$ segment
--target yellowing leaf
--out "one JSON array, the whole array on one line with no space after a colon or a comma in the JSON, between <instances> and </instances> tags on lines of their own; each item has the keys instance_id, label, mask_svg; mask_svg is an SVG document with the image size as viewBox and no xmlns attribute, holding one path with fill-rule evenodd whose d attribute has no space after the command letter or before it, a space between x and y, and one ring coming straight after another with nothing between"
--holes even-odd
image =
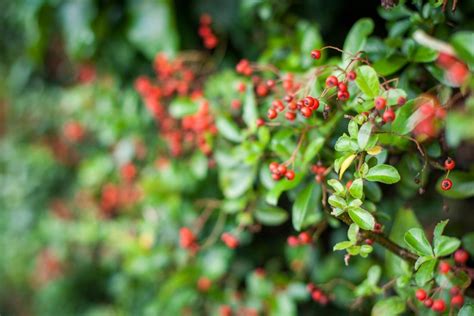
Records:
<instances>
[{"instance_id":1,"label":"yellowing leaf","mask_svg":"<svg viewBox=\"0 0 474 316\"><path fill-rule=\"evenodd\" d=\"M367 150L367 153L371 155L377 155L381 152L383 148L381 146L377 145L378 146L375 146Z\"/></svg>"},{"instance_id":2,"label":"yellowing leaf","mask_svg":"<svg viewBox=\"0 0 474 316\"><path fill-rule=\"evenodd\" d=\"M339 179L342 179L342 177L344 173L349 167L357 155L355 154L353 154L349 156L342 162L339 173Z\"/></svg>"}]
</instances>

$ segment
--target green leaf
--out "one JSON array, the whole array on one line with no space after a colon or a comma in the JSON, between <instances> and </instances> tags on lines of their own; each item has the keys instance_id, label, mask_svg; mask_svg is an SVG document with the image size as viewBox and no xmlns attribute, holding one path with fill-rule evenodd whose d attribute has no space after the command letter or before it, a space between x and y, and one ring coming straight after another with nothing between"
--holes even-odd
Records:
<instances>
[{"instance_id":1,"label":"green leaf","mask_svg":"<svg viewBox=\"0 0 474 316\"><path fill-rule=\"evenodd\" d=\"M375 224L375 220L371 213L361 208L348 208L348 213L352 220L361 228L365 230L373 230Z\"/></svg>"},{"instance_id":2,"label":"green leaf","mask_svg":"<svg viewBox=\"0 0 474 316\"><path fill-rule=\"evenodd\" d=\"M328 185L329 185L334 189L336 194L339 195L344 195L345 193L345 188L338 180L334 179L331 179L327 181Z\"/></svg>"},{"instance_id":3,"label":"green leaf","mask_svg":"<svg viewBox=\"0 0 474 316\"><path fill-rule=\"evenodd\" d=\"M377 61L373 64L373 66L377 73L383 76L387 76L393 74L399 70L404 66L406 65L408 61L405 57L399 56L392 56L388 58L384 58Z\"/></svg>"},{"instance_id":4,"label":"green leaf","mask_svg":"<svg viewBox=\"0 0 474 316\"><path fill-rule=\"evenodd\" d=\"M470 31L465 31L461 32L456 32L451 38L451 43L460 59L466 62L472 71L474 68L474 48L472 43L474 43L474 32Z\"/></svg>"},{"instance_id":5,"label":"green leaf","mask_svg":"<svg viewBox=\"0 0 474 316\"><path fill-rule=\"evenodd\" d=\"M375 202L379 202L381 200L382 196L382 192L379 185L377 183L368 181L364 183L364 191L366 198L370 200Z\"/></svg>"},{"instance_id":6,"label":"green leaf","mask_svg":"<svg viewBox=\"0 0 474 316\"><path fill-rule=\"evenodd\" d=\"M363 18L358 21L353 25L346 38L344 44L343 49L346 53L342 54L343 64L342 68L345 68L350 62L350 58L358 52L363 50L365 46L368 36L372 33L374 28L374 24L372 20L368 18Z\"/></svg>"},{"instance_id":7,"label":"green leaf","mask_svg":"<svg viewBox=\"0 0 474 316\"><path fill-rule=\"evenodd\" d=\"M410 123L409 125L409 119L414 111L415 105L415 101L411 100L397 110L395 120L391 123L391 128L394 133L403 135L408 134L412 130L414 126L413 127Z\"/></svg>"},{"instance_id":8,"label":"green leaf","mask_svg":"<svg viewBox=\"0 0 474 316\"><path fill-rule=\"evenodd\" d=\"M171 1L167 0L141 0L128 2L131 6L127 9L130 15L130 25L127 32L128 39L132 43L147 56L150 60L154 58L157 52L164 52L174 54L178 47L178 35L174 19L174 13L172 9Z\"/></svg>"},{"instance_id":9,"label":"green leaf","mask_svg":"<svg viewBox=\"0 0 474 316\"><path fill-rule=\"evenodd\" d=\"M430 260L433 260L433 257L431 256L420 256L416 261L414 267L415 271L418 270L421 265L426 262Z\"/></svg>"},{"instance_id":10,"label":"green leaf","mask_svg":"<svg viewBox=\"0 0 474 316\"><path fill-rule=\"evenodd\" d=\"M370 168L365 178L370 181L374 181L383 183L388 184L392 184L397 182L400 180L400 176L396 168L390 165L382 164L378 165L377 165L372 168Z\"/></svg>"},{"instance_id":11,"label":"green leaf","mask_svg":"<svg viewBox=\"0 0 474 316\"><path fill-rule=\"evenodd\" d=\"M437 59L438 53L436 50L423 46L417 46L410 56L411 61L419 63L424 63L431 62Z\"/></svg>"},{"instance_id":12,"label":"green leaf","mask_svg":"<svg viewBox=\"0 0 474 316\"><path fill-rule=\"evenodd\" d=\"M399 315L405 312L406 307L405 300L400 297L391 297L379 301L375 304L370 315L374 316L378 316L382 315L387 316L394 316Z\"/></svg>"},{"instance_id":13,"label":"green leaf","mask_svg":"<svg viewBox=\"0 0 474 316\"><path fill-rule=\"evenodd\" d=\"M256 130L257 126L256 127L256 122L258 118L258 113L256 101L252 85L248 85L244 102L243 108L243 112L242 117L247 126L249 127L250 131L254 132Z\"/></svg>"},{"instance_id":14,"label":"green leaf","mask_svg":"<svg viewBox=\"0 0 474 316\"><path fill-rule=\"evenodd\" d=\"M436 259L432 259L427 261L422 264L421 265L415 275L415 279L417 284L421 287L423 286L433 278L433 274L436 264L437 260Z\"/></svg>"},{"instance_id":15,"label":"green leaf","mask_svg":"<svg viewBox=\"0 0 474 316\"><path fill-rule=\"evenodd\" d=\"M308 145L304 153L303 160L303 164L307 164L319 153L323 146L325 141L324 137L316 137L318 138L312 140Z\"/></svg>"},{"instance_id":16,"label":"green leaf","mask_svg":"<svg viewBox=\"0 0 474 316\"><path fill-rule=\"evenodd\" d=\"M436 247L437 241L443 234L443 232L445 228L449 221L450 220L446 220L439 222L435 227L433 234L433 238L434 244Z\"/></svg>"},{"instance_id":17,"label":"green leaf","mask_svg":"<svg viewBox=\"0 0 474 316\"><path fill-rule=\"evenodd\" d=\"M349 134L352 139L357 139L358 134L358 130L359 130L357 122L355 120L351 120L348 125L348 130Z\"/></svg>"},{"instance_id":18,"label":"green leaf","mask_svg":"<svg viewBox=\"0 0 474 316\"><path fill-rule=\"evenodd\" d=\"M358 134L358 139L357 137L358 145L360 150L365 150L369 140L373 126L374 125L370 122L367 122L362 125Z\"/></svg>"},{"instance_id":19,"label":"green leaf","mask_svg":"<svg viewBox=\"0 0 474 316\"><path fill-rule=\"evenodd\" d=\"M220 116L218 116L216 120L216 125L218 129L220 134L225 138L232 141L236 142L240 142L244 139L243 138L238 127L236 123L226 117Z\"/></svg>"},{"instance_id":20,"label":"green leaf","mask_svg":"<svg viewBox=\"0 0 474 316\"><path fill-rule=\"evenodd\" d=\"M471 256L474 256L474 231L463 236L462 241L464 249L469 252Z\"/></svg>"},{"instance_id":21,"label":"green leaf","mask_svg":"<svg viewBox=\"0 0 474 316\"><path fill-rule=\"evenodd\" d=\"M182 118L182 117L194 114L198 111L198 107L197 103L194 102L188 98L184 98L180 97L181 98L174 98L169 107L169 111L172 117L177 118Z\"/></svg>"},{"instance_id":22,"label":"green leaf","mask_svg":"<svg viewBox=\"0 0 474 316\"><path fill-rule=\"evenodd\" d=\"M335 149L336 151L345 152L356 152L359 148L356 142L347 135L345 134L338 139L335 145Z\"/></svg>"},{"instance_id":23,"label":"green leaf","mask_svg":"<svg viewBox=\"0 0 474 316\"><path fill-rule=\"evenodd\" d=\"M381 274L382 271L380 266L378 265L374 265L368 270L367 275L367 280L368 284L374 285L375 287L380 280Z\"/></svg>"},{"instance_id":24,"label":"green leaf","mask_svg":"<svg viewBox=\"0 0 474 316\"><path fill-rule=\"evenodd\" d=\"M359 227L357 224L353 223L352 223L349 228L347 234L349 240L355 243L357 240L357 236L359 231Z\"/></svg>"},{"instance_id":25,"label":"green leaf","mask_svg":"<svg viewBox=\"0 0 474 316\"><path fill-rule=\"evenodd\" d=\"M437 237L437 242L434 247L434 250L436 257L441 257L449 255L459 248L459 247L461 243L459 239L452 237L442 236Z\"/></svg>"},{"instance_id":26,"label":"green leaf","mask_svg":"<svg viewBox=\"0 0 474 316\"><path fill-rule=\"evenodd\" d=\"M346 249L354 245L354 242L350 241L342 241L344 242L340 242L335 245L334 244L333 251L342 250Z\"/></svg>"},{"instance_id":27,"label":"green leaf","mask_svg":"<svg viewBox=\"0 0 474 316\"><path fill-rule=\"evenodd\" d=\"M470 316L474 315L474 304L470 303L469 304L465 304L460 310L458 314L458 316Z\"/></svg>"},{"instance_id":28,"label":"green leaf","mask_svg":"<svg viewBox=\"0 0 474 316\"><path fill-rule=\"evenodd\" d=\"M256 167L243 164L239 164L229 168L219 168L219 182L220 186L226 198L236 198L240 196L250 189L254 181L256 174Z\"/></svg>"},{"instance_id":29,"label":"green leaf","mask_svg":"<svg viewBox=\"0 0 474 316\"><path fill-rule=\"evenodd\" d=\"M336 208L345 209L347 205L346 201L342 198L338 196L334 195L331 195L328 200L328 203L332 206Z\"/></svg>"},{"instance_id":30,"label":"green leaf","mask_svg":"<svg viewBox=\"0 0 474 316\"><path fill-rule=\"evenodd\" d=\"M369 254L373 252L373 247L369 245L361 245L360 248L360 253L362 257L366 257Z\"/></svg>"},{"instance_id":31,"label":"green leaf","mask_svg":"<svg viewBox=\"0 0 474 316\"><path fill-rule=\"evenodd\" d=\"M265 225L272 226L277 226L285 222L288 218L288 213L283 209L278 207L262 204L256 208L255 213L255 218L261 223Z\"/></svg>"},{"instance_id":32,"label":"green leaf","mask_svg":"<svg viewBox=\"0 0 474 316\"><path fill-rule=\"evenodd\" d=\"M449 198L456 199L465 199L474 196L474 173L469 173L458 171L450 171L450 178L453 183L453 185L451 189L447 191L441 190L441 182L445 177L440 177L436 185L438 192L444 196Z\"/></svg>"},{"instance_id":33,"label":"green leaf","mask_svg":"<svg viewBox=\"0 0 474 316\"><path fill-rule=\"evenodd\" d=\"M357 77L355 81L356 84L363 93L372 98L374 98L380 94L380 89L378 77L376 71L370 66L365 65L357 68Z\"/></svg>"},{"instance_id":34,"label":"green leaf","mask_svg":"<svg viewBox=\"0 0 474 316\"><path fill-rule=\"evenodd\" d=\"M313 181L297 194L292 210L292 222L293 226L296 231L300 231L304 222L304 221L308 214L308 211L315 209L317 203L319 203L319 197L321 193L321 187Z\"/></svg>"},{"instance_id":35,"label":"green leaf","mask_svg":"<svg viewBox=\"0 0 474 316\"><path fill-rule=\"evenodd\" d=\"M421 256L432 256L433 254L431 246L426 237L423 230L419 228L413 228L404 234L404 239L408 247L414 251Z\"/></svg>"},{"instance_id":36,"label":"green leaf","mask_svg":"<svg viewBox=\"0 0 474 316\"><path fill-rule=\"evenodd\" d=\"M301 173L296 173L295 178L292 180L283 179L279 180L277 184L267 193L266 198L266 202L271 205L276 205L281 194L285 191L290 190L294 188L301 182L302 178L303 178Z\"/></svg>"},{"instance_id":37,"label":"green leaf","mask_svg":"<svg viewBox=\"0 0 474 316\"><path fill-rule=\"evenodd\" d=\"M355 198L360 199L362 198L363 194L363 180L359 178L353 181L349 189L350 194Z\"/></svg>"}]
</instances>

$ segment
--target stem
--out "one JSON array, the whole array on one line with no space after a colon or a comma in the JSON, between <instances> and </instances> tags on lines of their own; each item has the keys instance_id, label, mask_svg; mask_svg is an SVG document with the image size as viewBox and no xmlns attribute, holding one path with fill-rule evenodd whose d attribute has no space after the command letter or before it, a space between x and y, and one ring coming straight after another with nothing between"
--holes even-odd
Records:
<instances>
[{"instance_id":1,"label":"stem","mask_svg":"<svg viewBox=\"0 0 474 316\"><path fill-rule=\"evenodd\" d=\"M418 257L417 255L402 247L392 241L386 236L383 234L376 233L371 231L361 230L360 233L365 239L371 239L379 244L394 254L398 256L408 262L414 264ZM350 226L353 222L347 213L344 213L337 217L337 218L346 224ZM326 208L326 212L330 213L330 209Z\"/></svg>"}]
</instances>

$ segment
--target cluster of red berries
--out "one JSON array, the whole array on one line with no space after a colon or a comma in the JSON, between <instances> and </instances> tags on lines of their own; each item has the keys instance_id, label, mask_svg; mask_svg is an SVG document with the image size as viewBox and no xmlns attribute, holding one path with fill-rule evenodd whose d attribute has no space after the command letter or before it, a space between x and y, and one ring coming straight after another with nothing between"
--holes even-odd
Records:
<instances>
[{"instance_id":1,"label":"cluster of red berries","mask_svg":"<svg viewBox=\"0 0 474 316\"><path fill-rule=\"evenodd\" d=\"M415 294L416 298L421 302L428 308L431 308L433 311L441 313L446 310L446 302L442 299L433 299L429 297L427 292L423 289L418 289ZM461 291L458 287L454 286L450 289L451 300L450 302L452 307L459 308L464 304L464 297Z\"/></svg>"},{"instance_id":2,"label":"cluster of red berries","mask_svg":"<svg viewBox=\"0 0 474 316\"><path fill-rule=\"evenodd\" d=\"M287 243L290 247L294 247L302 245L311 244L313 240L313 239L310 232L304 231L306 232L302 232L297 236L289 236L287 239Z\"/></svg>"},{"instance_id":3,"label":"cluster of red berries","mask_svg":"<svg viewBox=\"0 0 474 316\"><path fill-rule=\"evenodd\" d=\"M221 240L225 243L228 248L233 249L237 248L239 245L239 240L233 235L229 233L223 233L221 236Z\"/></svg>"},{"instance_id":4,"label":"cluster of red berries","mask_svg":"<svg viewBox=\"0 0 474 316\"><path fill-rule=\"evenodd\" d=\"M469 70L466 64L461 61L455 57L449 54L441 52L437 59L437 64L446 71L445 75L447 79L455 85L460 86L466 81L469 76Z\"/></svg>"},{"instance_id":5,"label":"cluster of red berries","mask_svg":"<svg viewBox=\"0 0 474 316\"><path fill-rule=\"evenodd\" d=\"M435 96L428 94L424 94L417 98L419 103L418 108L421 118L414 128L413 133L418 136L428 138L436 137L439 131L440 122L446 115L446 111L441 105L439 101Z\"/></svg>"},{"instance_id":6,"label":"cluster of red berries","mask_svg":"<svg viewBox=\"0 0 474 316\"><path fill-rule=\"evenodd\" d=\"M309 283L307 286L307 289L309 293L310 293L313 300L324 306L325 304L326 306L329 302L329 297L324 292L322 289L316 287L313 283Z\"/></svg>"},{"instance_id":7,"label":"cluster of red berries","mask_svg":"<svg viewBox=\"0 0 474 316\"><path fill-rule=\"evenodd\" d=\"M207 14L203 14L200 18L200 25L198 31L199 36L202 38L204 45L207 49L212 49L216 47L218 43L218 39L211 28L212 20L211 16Z\"/></svg>"},{"instance_id":8,"label":"cluster of red berries","mask_svg":"<svg viewBox=\"0 0 474 316\"><path fill-rule=\"evenodd\" d=\"M196 252L199 248L195 234L187 227L182 227L179 232L179 242L181 247L185 249L191 250L192 252Z\"/></svg>"},{"instance_id":9,"label":"cluster of red berries","mask_svg":"<svg viewBox=\"0 0 474 316\"><path fill-rule=\"evenodd\" d=\"M283 176L284 177L289 180L293 180L295 176L295 172L292 170L288 169L286 165L284 164L279 164L276 162L271 162L269 166L270 171L272 174L272 178L276 181L280 180Z\"/></svg>"},{"instance_id":10,"label":"cluster of red berries","mask_svg":"<svg viewBox=\"0 0 474 316\"><path fill-rule=\"evenodd\" d=\"M445 191L449 190L451 189L453 184L451 180L448 178L449 174L449 173L455 166L455 162L453 159L449 158L447 158L444 163L444 167L447 173L446 176L446 178L442 180L441 185L441 189Z\"/></svg>"},{"instance_id":11,"label":"cluster of red berries","mask_svg":"<svg viewBox=\"0 0 474 316\"><path fill-rule=\"evenodd\" d=\"M385 110L382 116L382 118L385 123L389 123L393 121L394 121L396 115L395 114L394 110L390 107L386 109L387 101L384 97L380 96L376 98L375 97L374 103L375 109L379 111ZM400 98L400 103L404 104L406 100L403 97L401 100Z\"/></svg>"},{"instance_id":12,"label":"cluster of red berries","mask_svg":"<svg viewBox=\"0 0 474 316\"><path fill-rule=\"evenodd\" d=\"M338 78L336 76L332 75L328 77L327 78L325 82L327 88L331 88L336 87L338 91L337 96L338 100L342 101L346 101L349 99L350 95L347 89L347 83L348 81L352 81L356 79L356 73L353 71L349 71L346 75L346 80L344 81L339 82Z\"/></svg>"},{"instance_id":13,"label":"cluster of red berries","mask_svg":"<svg viewBox=\"0 0 474 316\"><path fill-rule=\"evenodd\" d=\"M174 95L188 96L194 101L202 100L202 91L199 85L200 80L196 80L195 72L192 69L192 64L187 63L182 59L168 60L164 54L158 54L154 61L154 67L157 79L155 84L148 78L144 77L140 77L136 80L135 85L136 90L140 93L147 107L154 117L159 126L162 137L166 140L172 156L180 156L188 149L192 149L197 146L204 153L210 155L212 146L208 143L209 137L217 133L217 129L207 101L203 100L198 113L185 118L181 121L170 116L165 105L171 100Z\"/></svg>"},{"instance_id":14,"label":"cluster of red berries","mask_svg":"<svg viewBox=\"0 0 474 316\"><path fill-rule=\"evenodd\" d=\"M125 164L121 167L120 171L122 179L126 182L132 182L135 178L137 174L137 169L135 165L132 163L130 162Z\"/></svg>"},{"instance_id":15,"label":"cluster of red berries","mask_svg":"<svg viewBox=\"0 0 474 316\"><path fill-rule=\"evenodd\" d=\"M100 206L101 213L104 217L108 218L112 216L116 213L119 208L125 208L134 204L141 198L141 193L139 189L135 186L131 184L120 185L120 186L112 183L108 183L103 186L101 193Z\"/></svg>"},{"instance_id":16,"label":"cluster of red berries","mask_svg":"<svg viewBox=\"0 0 474 316\"><path fill-rule=\"evenodd\" d=\"M210 155L212 151L211 144L209 144L208 140L210 135L215 136L218 131L216 126L214 122L214 118L210 111L209 104L207 101L203 101L197 113L183 118L182 122L182 126L185 132L184 137L185 142L188 143L197 145L200 150L206 155Z\"/></svg>"},{"instance_id":17,"label":"cluster of red berries","mask_svg":"<svg viewBox=\"0 0 474 316\"><path fill-rule=\"evenodd\" d=\"M320 104L319 100L311 96L308 96L303 99L296 101L292 95L287 95L285 98L286 106L281 100L277 100L273 101L270 109L268 110L267 115L268 119L272 120L277 118L279 113L284 111L286 108L285 118L289 121L294 121L297 116L297 110L304 118L309 118L312 116L313 112L317 110Z\"/></svg>"},{"instance_id":18,"label":"cluster of red berries","mask_svg":"<svg viewBox=\"0 0 474 316\"><path fill-rule=\"evenodd\" d=\"M320 161L316 164L311 166L311 171L314 175L315 173L315 181L318 183L320 183L324 181L327 170L327 169L325 166L324 167Z\"/></svg>"},{"instance_id":19,"label":"cluster of red berries","mask_svg":"<svg viewBox=\"0 0 474 316\"><path fill-rule=\"evenodd\" d=\"M245 76L251 76L253 72L253 70L251 66L249 61L247 59L243 59L239 61L240 62L236 65L236 69L237 73L241 74Z\"/></svg>"}]
</instances>

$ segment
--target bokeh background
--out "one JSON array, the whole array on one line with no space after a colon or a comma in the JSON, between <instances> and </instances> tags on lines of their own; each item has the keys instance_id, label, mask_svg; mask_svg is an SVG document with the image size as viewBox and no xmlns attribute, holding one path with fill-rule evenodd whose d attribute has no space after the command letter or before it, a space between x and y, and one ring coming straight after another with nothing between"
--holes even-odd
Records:
<instances>
[{"instance_id":1,"label":"bokeh background","mask_svg":"<svg viewBox=\"0 0 474 316\"><path fill-rule=\"evenodd\" d=\"M187 50L214 59L213 69L231 69L240 58L280 61L288 69L301 70L301 61L314 44L325 43L341 47L350 28L360 18L371 17L375 23L374 38L395 37L413 26L410 22L400 23L382 18L383 12L378 1L252 0L20 0L14 1L2 0L0 7L0 315L157 315L156 310L165 310L164 315L170 315L188 302L199 305L200 296L191 286L202 271L184 265L184 253L176 251L178 231L184 216L192 216L190 201L206 194L211 189L199 183L201 168L207 168L198 155L189 168L173 168L164 176L157 176L154 166L159 163L159 142L154 123L132 86L138 75L153 73L151 64L157 52L166 52L170 57ZM265 285L248 271L262 264L284 271L289 268L280 261L278 248L267 247L267 239L285 241L289 224L275 228L267 228L240 250L240 261L232 267L237 288L245 282L251 290L260 293ZM127 188L127 202L119 215L105 219L97 214L97 203L105 184L117 182L120 177L119 166L132 158L138 159L140 167L140 193L133 187ZM362 278L371 262L361 262L343 270L340 257L330 257L318 272L322 275L342 275L355 281ZM452 203L451 208L465 211L451 213L451 234L465 232L474 226L474 217L469 216L473 203L472 199ZM213 52L204 49L197 30L202 13L210 14L221 45ZM461 0L456 14L446 13L454 28L474 29L474 2ZM211 275L221 275L228 267L229 251L217 248L204 259ZM431 222L444 216L435 205L442 203L439 196L420 206L419 218ZM72 146L66 130L77 136L76 122L80 122L87 133L83 142ZM460 150L466 169L473 162L472 144ZM275 303L280 315L284 315L289 301L284 298ZM314 307L302 302L300 312L314 313ZM327 313L337 315L344 312L331 306ZM341 234L323 236L329 240L337 240ZM294 294L297 298L302 287L294 286ZM375 39L369 43L375 47L381 43ZM472 130L469 122L463 122L465 129ZM146 197L136 204L140 194ZM393 194L389 202L397 203Z\"/></svg>"}]
</instances>

